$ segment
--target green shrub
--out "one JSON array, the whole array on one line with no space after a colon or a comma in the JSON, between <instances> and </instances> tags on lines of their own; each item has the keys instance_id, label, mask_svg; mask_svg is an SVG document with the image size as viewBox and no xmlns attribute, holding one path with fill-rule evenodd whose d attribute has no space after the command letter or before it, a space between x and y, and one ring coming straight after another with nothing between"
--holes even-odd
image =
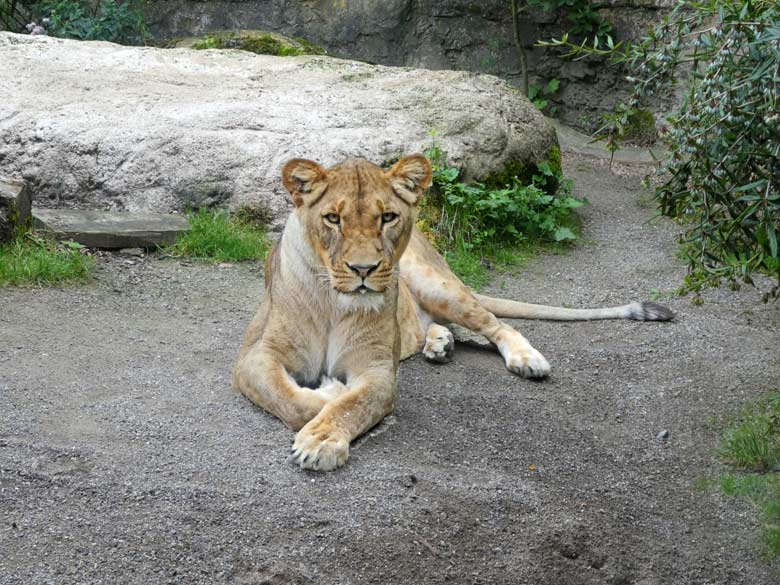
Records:
<instances>
[{"instance_id":1,"label":"green shrub","mask_svg":"<svg viewBox=\"0 0 780 585\"><path fill-rule=\"evenodd\" d=\"M11 243L0 246L0 286L9 285L33 285L48 286L87 279L94 266L94 258L83 253L83 246L72 242L56 243L29 233L17 236Z\"/></svg>"},{"instance_id":2,"label":"green shrub","mask_svg":"<svg viewBox=\"0 0 780 585\"><path fill-rule=\"evenodd\" d=\"M49 20L45 25L46 32L51 36L84 40L101 40L127 44L141 44L149 37L142 10L142 5L147 0L99 0L95 1L85 0L44 0L31 3L31 11L41 23L45 17Z\"/></svg>"},{"instance_id":3,"label":"green shrub","mask_svg":"<svg viewBox=\"0 0 780 585\"><path fill-rule=\"evenodd\" d=\"M598 38L604 38L612 32L612 24L603 19L597 10L597 5L588 0L528 0L528 6L537 7L549 12L554 11L562 11L566 16L570 25L569 29L572 34L578 37L585 37L594 36Z\"/></svg>"},{"instance_id":4,"label":"green shrub","mask_svg":"<svg viewBox=\"0 0 780 585\"><path fill-rule=\"evenodd\" d=\"M564 39L543 44L567 48L569 56L606 55L630 68L636 91L602 130L609 148L614 150L644 99L658 93L667 93L688 70L690 87L680 107L668 119L662 134L670 153L662 169L664 180L656 191L661 213L676 220L684 227L680 242L690 270L681 292L696 291L725 281L736 288L742 283L754 284L753 274L764 273L777 282L764 294L764 300L780 295L780 259L778 240L780 229L780 71L780 4L775 0L703 0L679 3L669 17L636 44L614 43L609 38L605 45L584 46Z\"/></svg>"},{"instance_id":5,"label":"green shrub","mask_svg":"<svg viewBox=\"0 0 780 585\"><path fill-rule=\"evenodd\" d=\"M484 182L463 183L459 180L460 170L443 164L443 154L435 147L427 152L433 163L433 188L426 204L436 207L441 214L436 226L437 235L452 244L458 237L466 247L477 248L496 243L515 245L529 240L558 242L576 240L576 222L573 210L583 205L584 201L571 196L571 184L554 171L554 164L548 161L537 163L528 183L519 175L499 175Z\"/></svg>"},{"instance_id":6,"label":"green shrub","mask_svg":"<svg viewBox=\"0 0 780 585\"><path fill-rule=\"evenodd\" d=\"M233 218L224 210L204 210L188 213L190 229L180 235L170 250L174 255L215 262L239 261L265 258L269 245L265 229L255 224Z\"/></svg>"},{"instance_id":7,"label":"green shrub","mask_svg":"<svg viewBox=\"0 0 780 585\"><path fill-rule=\"evenodd\" d=\"M444 154L435 146L425 153L433 164L433 186L422 205L418 225L442 253L455 273L471 286L477 289L488 281L488 265L504 268L522 263L532 249L546 244L571 242L577 238L578 224L574 210L584 204L584 200L571 197L571 182L562 178L560 167L560 151L554 148L549 160L533 165L509 164L506 171L494 174L481 181L467 183L461 182L459 169L446 165Z\"/></svg>"},{"instance_id":8,"label":"green shrub","mask_svg":"<svg viewBox=\"0 0 780 585\"><path fill-rule=\"evenodd\" d=\"M529 85L528 98L536 108L542 111L547 110L547 113L554 116L557 111L557 106L550 106L548 98L553 98L560 88L560 81L557 79L551 79L546 85L540 86L533 84Z\"/></svg>"}]
</instances>

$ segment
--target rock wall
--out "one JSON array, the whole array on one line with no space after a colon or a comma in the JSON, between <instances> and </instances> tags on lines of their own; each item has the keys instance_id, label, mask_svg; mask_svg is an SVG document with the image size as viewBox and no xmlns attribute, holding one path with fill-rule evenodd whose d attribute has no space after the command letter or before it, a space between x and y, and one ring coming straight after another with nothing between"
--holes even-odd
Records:
<instances>
[{"instance_id":1,"label":"rock wall","mask_svg":"<svg viewBox=\"0 0 780 585\"><path fill-rule=\"evenodd\" d=\"M101 209L166 212L209 202L233 207L246 204L265 208L277 224L285 218L291 202L280 181L280 167L291 157L305 157L330 165L354 156L385 164L431 146L431 130L451 162L463 168L466 176L476 177L503 170L510 162L533 163L547 158L557 143L555 130L530 102L500 78L465 72L391 68L319 56L275 57L234 50L165 49L130 47L101 42L82 42L0 32L0 174L23 177L31 183L38 203Z\"/></svg>"},{"instance_id":2,"label":"rock wall","mask_svg":"<svg viewBox=\"0 0 780 585\"><path fill-rule=\"evenodd\" d=\"M497 75L516 85L520 83L520 72L512 35L510 4L507 0L171 0L151 3L149 20L153 33L160 38L192 36L215 30L246 28L263 29L303 38L325 47L331 55L373 63L439 69L467 70ZM567 26L564 15L531 9L522 16L521 30L528 51L531 82L543 87L549 79L560 79L560 90L552 96L546 96L564 122L585 129L597 127L602 112L608 110L630 90L620 70L597 63L564 61L549 50L533 47L535 40L561 36ZM676 0L606 0L599 3L601 14L614 25L616 38L636 38L674 4Z\"/></svg>"}]
</instances>

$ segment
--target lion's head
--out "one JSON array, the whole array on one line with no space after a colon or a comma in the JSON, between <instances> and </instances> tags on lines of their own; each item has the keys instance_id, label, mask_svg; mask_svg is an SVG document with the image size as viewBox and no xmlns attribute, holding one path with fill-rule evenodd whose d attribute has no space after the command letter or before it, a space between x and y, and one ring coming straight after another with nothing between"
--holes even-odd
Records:
<instances>
[{"instance_id":1,"label":"lion's head","mask_svg":"<svg viewBox=\"0 0 780 585\"><path fill-rule=\"evenodd\" d=\"M393 283L394 268L407 245L417 216L417 204L430 183L432 174L430 162L423 155L413 155L400 160L388 170L363 160L348 160L327 170L313 161L298 159L290 160L283 168L283 181L297 208L296 213L303 224L311 245L327 269L330 283L335 290L350 297L379 296Z\"/></svg>"}]
</instances>

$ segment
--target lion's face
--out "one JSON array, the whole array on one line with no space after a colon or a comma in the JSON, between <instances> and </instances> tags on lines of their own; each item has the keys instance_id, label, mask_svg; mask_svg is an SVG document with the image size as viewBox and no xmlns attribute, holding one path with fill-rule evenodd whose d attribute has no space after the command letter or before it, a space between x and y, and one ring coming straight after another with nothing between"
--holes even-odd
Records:
<instances>
[{"instance_id":1,"label":"lion's face","mask_svg":"<svg viewBox=\"0 0 780 585\"><path fill-rule=\"evenodd\" d=\"M431 180L431 166L427 159L419 154L401 160L388 170L362 160L350 160L326 170L315 162L299 159L290 160L283 169L284 184L290 192L311 244L327 270L330 283L334 289L343 295L356 297L381 295L394 281L394 270L409 240L417 214L417 203Z\"/></svg>"}]
</instances>

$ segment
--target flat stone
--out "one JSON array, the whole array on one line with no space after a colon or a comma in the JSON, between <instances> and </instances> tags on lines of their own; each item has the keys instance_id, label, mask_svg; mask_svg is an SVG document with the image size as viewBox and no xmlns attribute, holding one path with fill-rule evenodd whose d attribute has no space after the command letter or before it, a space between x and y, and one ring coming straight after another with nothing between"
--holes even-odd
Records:
<instances>
[{"instance_id":1,"label":"flat stone","mask_svg":"<svg viewBox=\"0 0 780 585\"><path fill-rule=\"evenodd\" d=\"M4 243L10 240L18 228L27 225L30 219L32 196L28 184L24 181L0 176L0 243Z\"/></svg>"},{"instance_id":2,"label":"flat stone","mask_svg":"<svg viewBox=\"0 0 780 585\"><path fill-rule=\"evenodd\" d=\"M178 234L190 228L186 217L172 214L141 213L93 211L66 209L36 209L31 212L36 228L50 231L59 239L69 239L90 247L115 249L152 247L159 244L169 244L174 243Z\"/></svg>"}]
</instances>

